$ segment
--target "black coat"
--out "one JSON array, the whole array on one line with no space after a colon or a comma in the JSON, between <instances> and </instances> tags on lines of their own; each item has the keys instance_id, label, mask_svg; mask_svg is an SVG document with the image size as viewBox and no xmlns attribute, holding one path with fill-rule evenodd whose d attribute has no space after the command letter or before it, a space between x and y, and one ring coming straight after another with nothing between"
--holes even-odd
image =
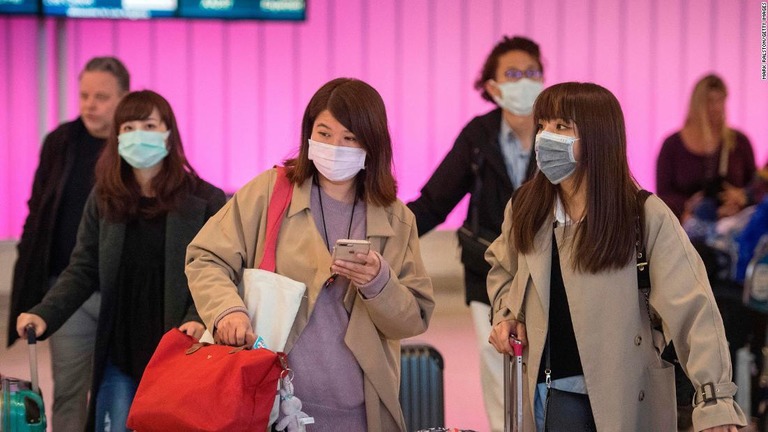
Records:
<instances>
[{"instance_id":1,"label":"black coat","mask_svg":"<svg viewBox=\"0 0 768 432\"><path fill-rule=\"evenodd\" d=\"M478 235L491 243L500 233L504 215L504 209L514 190L498 141L503 111L499 108L480 116L476 117L469 122L460 133L453 146L422 189L420 197L407 205L416 216L419 235L423 235L444 221L447 216L467 193L473 194L469 210L471 214L473 205L477 206L478 224ZM466 301L479 301L489 305L485 279L490 266L484 261L481 250L463 247L461 259L465 269ZM526 178L531 178L536 166L535 153L532 149ZM472 164L479 164L478 174L482 186L477 194L473 193L476 184ZM470 227L470 214L463 226Z\"/></svg>"},{"instance_id":2,"label":"black coat","mask_svg":"<svg viewBox=\"0 0 768 432\"><path fill-rule=\"evenodd\" d=\"M24 225L21 239L17 246L18 257L14 267L7 341L9 346L18 338L16 331L16 320L19 314L26 311L41 301L47 290L49 282L50 250L63 189L70 177L76 155L77 141L88 132L82 120L78 119L61 125L47 136L43 143L38 166L34 178L31 196L28 202L29 212Z\"/></svg>"},{"instance_id":3,"label":"black coat","mask_svg":"<svg viewBox=\"0 0 768 432\"><path fill-rule=\"evenodd\" d=\"M47 327L42 339L53 333L98 289L101 293L101 302L94 356L93 378L89 408L89 430L92 426L94 407L109 352L118 297L116 280L120 267L126 224L107 222L100 214L93 191L85 207L78 233L76 246L71 255L70 263L40 303L28 312L41 316L46 321ZM178 210L170 212L166 217L164 295L164 331L188 321L202 322L197 312L189 290L186 276L184 272L186 248L208 219L224 205L226 198L223 191L201 180L195 191L183 197Z\"/></svg>"}]
</instances>

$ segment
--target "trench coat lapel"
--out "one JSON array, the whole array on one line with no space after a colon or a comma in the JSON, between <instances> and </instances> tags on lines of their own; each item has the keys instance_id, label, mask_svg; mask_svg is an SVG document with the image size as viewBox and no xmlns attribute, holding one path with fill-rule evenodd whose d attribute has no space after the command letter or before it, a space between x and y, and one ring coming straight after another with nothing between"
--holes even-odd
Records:
<instances>
[{"instance_id":1,"label":"trench coat lapel","mask_svg":"<svg viewBox=\"0 0 768 432\"><path fill-rule=\"evenodd\" d=\"M381 357L391 357L391 351L383 350L378 331L371 320L367 315L367 310L355 286L350 283L344 299L345 307L350 314L350 319L345 338L345 343L360 365L365 375L376 391L385 407L389 410L393 417L397 420L400 407L398 395L391 391L391 382L399 380L398 371L390 367L382 369ZM395 235L385 209L368 203L366 214L366 236L374 250L381 253L382 247L389 238ZM399 364L399 359L388 359L386 365L394 365ZM389 341L393 344L400 341Z\"/></svg>"},{"instance_id":2,"label":"trench coat lapel","mask_svg":"<svg viewBox=\"0 0 768 432\"><path fill-rule=\"evenodd\" d=\"M307 235L317 237L309 243L309 249L300 251L309 259L317 262L317 269L329 269L331 264L331 257L324 240L315 228L310 210L310 202L312 183L311 178L299 185L293 185L293 194L279 233L276 254L276 260L280 260L281 248L295 248L299 241L298 237ZM306 289L283 352L289 353L308 323L310 316L325 282L330 275L329 271L316 271L311 274L297 275L294 280L306 281ZM303 231L294 229L290 230L284 230L286 225L297 225L306 227ZM271 201L274 183L270 187L270 199ZM258 260L253 266L258 266Z\"/></svg>"},{"instance_id":3,"label":"trench coat lapel","mask_svg":"<svg viewBox=\"0 0 768 432\"><path fill-rule=\"evenodd\" d=\"M391 350L383 350L379 334L372 321L367 315L367 311L362 298L358 293L356 288L351 282L344 299L345 308L350 312L350 319L345 338L346 344L360 365L364 374L376 391L385 407L389 410L393 417L397 420L400 407L398 395L391 391L391 382L399 380L398 370L390 367L382 369L381 357L391 357ZM387 212L384 208L368 204L366 215L366 223L367 237L373 249L380 253L385 242L395 234L389 220ZM386 365L394 365L399 364L399 359L388 359ZM399 344L399 341L390 341L390 344Z\"/></svg>"},{"instance_id":4,"label":"trench coat lapel","mask_svg":"<svg viewBox=\"0 0 768 432\"><path fill-rule=\"evenodd\" d=\"M550 294L552 239L553 231L550 227L552 226L552 221L549 217L545 222L542 229L539 230L534 239L534 249L527 260L528 267L535 291L539 298L540 303L543 307L542 311L546 320L548 317L548 309Z\"/></svg>"}]
</instances>

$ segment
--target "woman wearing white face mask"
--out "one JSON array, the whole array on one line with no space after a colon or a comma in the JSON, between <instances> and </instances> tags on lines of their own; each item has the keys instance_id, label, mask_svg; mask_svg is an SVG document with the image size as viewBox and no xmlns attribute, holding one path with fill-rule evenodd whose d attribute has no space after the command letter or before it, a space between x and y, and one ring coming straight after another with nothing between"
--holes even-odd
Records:
<instances>
[{"instance_id":1,"label":"woman wearing white face mask","mask_svg":"<svg viewBox=\"0 0 768 432\"><path fill-rule=\"evenodd\" d=\"M465 126L448 153L422 189L420 198L407 204L416 216L420 235L425 234L443 222L447 216L467 193L471 195L467 217L459 233L459 240L462 248L461 259L464 266L466 301L470 308L475 328L477 346L480 353L480 373L485 407L492 432L502 432L504 425L502 374L502 356L487 344L487 335L490 330L488 319L490 308L486 290L486 275L490 268L483 258L486 247L500 234L505 205L514 191L531 176L536 166L532 150L535 129L532 114L533 103L543 86L543 68L538 44L526 38L517 36L512 38L505 37L495 45L485 61L475 86L484 100L497 104L497 108L473 119Z\"/></svg>"},{"instance_id":2,"label":"woman wearing white face mask","mask_svg":"<svg viewBox=\"0 0 768 432\"><path fill-rule=\"evenodd\" d=\"M292 200L281 222L276 251L276 272L306 284L306 292L285 347L291 368L296 372L293 380L295 394L303 403L302 410L314 418L313 431L406 431L398 397L400 340L426 331L434 305L432 287L421 259L414 215L396 197L396 183L391 171L392 151L384 103L374 88L356 79L338 78L323 85L310 100L303 117L299 156L285 161L285 173L292 186ZM236 193L226 206L204 226L187 250L187 271L191 290L203 319L219 341L232 345L253 344L255 336L236 286L246 268L254 268L264 254L268 205L279 172L273 168L255 178ZM331 259L331 252L337 239L370 240L370 252L357 255L358 262Z\"/></svg>"},{"instance_id":3,"label":"woman wearing white face mask","mask_svg":"<svg viewBox=\"0 0 768 432\"><path fill-rule=\"evenodd\" d=\"M628 168L624 119L618 101L607 89L591 83L561 83L544 90L535 103L534 116L540 129L535 145L540 172L520 189L506 209L502 233L489 248L486 257L492 268L488 276L488 293L492 301L494 327L488 341L500 352L512 352L510 337L515 336L524 343L524 422L533 430L574 430L577 426L575 411L584 415L578 430L607 431L675 431L676 423L673 367L659 358L664 338L673 340L682 364L697 390L692 420L696 431L733 431L746 424L743 412L733 400L736 387L731 381L731 365L722 323L702 262L671 210L655 195L644 200ZM565 415L564 406L574 409Z\"/></svg>"},{"instance_id":4,"label":"woman wearing white face mask","mask_svg":"<svg viewBox=\"0 0 768 432\"><path fill-rule=\"evenodd\" d=\"M126 95L116 108L114 129L96 166L96 184L86 204L70 263L40 304L18 317L17 330L22 338L27 324L34 324L38 335L45 337L56 331L75 310L96 290L101 291L101 304L94 357L94 371L89 410L89 429L118 431L125 430L126 419L138 382L162 335L173 326L192 336L199 337L204 329L191 297L184 272L184 249L207 219L225 203L224 192L201 179L186 160L174 115L168 102L160 95L151 91L140 91Z\"/></svg>"}]
</instances>

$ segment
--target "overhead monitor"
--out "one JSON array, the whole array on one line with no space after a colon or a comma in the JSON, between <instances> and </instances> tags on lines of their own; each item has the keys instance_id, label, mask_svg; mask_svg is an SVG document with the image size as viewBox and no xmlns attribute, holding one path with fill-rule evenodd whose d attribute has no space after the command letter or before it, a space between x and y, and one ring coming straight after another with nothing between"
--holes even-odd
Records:
<instances>
[{"instance_id":1,"label":"overhead monitor","mask_svg":"<svg viewBox=\"0 0 768 432\"><path fill-rule=\"evenodd\" d=\"M207 18L230 19L277 20L296 21L306 20L306 0L179 0L178 16L184 18Z\"/></svg>"},{"instance_id":2,"label":"overhead monitor","mask_svg":"<svg viewBox=\"0 0 768 432\"><path fill-rule=\"evenodd\" d=\"M177 0L42 0L42 11L44 15L60 16L82 18L142 19L157 17L172 17L176 15L177 5Z\"/></svg>"},{"instance_id":3,"label":"overhead monitor","mask_svg":"<svg viewBox=\"0 0 768 432\"><path fill-rule=\"evenodd\" d=\"M40 9L38 0L0 0L0 14L39 14Z\"/></svg>"}]
</instances>

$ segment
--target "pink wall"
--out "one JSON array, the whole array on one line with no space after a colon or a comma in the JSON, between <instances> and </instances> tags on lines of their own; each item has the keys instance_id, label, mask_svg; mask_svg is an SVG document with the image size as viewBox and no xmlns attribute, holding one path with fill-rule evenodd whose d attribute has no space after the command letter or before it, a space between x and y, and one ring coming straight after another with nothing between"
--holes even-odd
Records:
<instances>
[{"instance_id":1,"label":"pink wall","mask_svg":"<svg viewBox=\"0 0 768 432\"><path fill-rule=\"evenodd\" d=\"M632 170L645 188L654 189L654 162L663 138L681 125L692 84L710 70L724 77L732 92L727 104L730 122L750 136L760 165L768 160L768 81L760 81L760 1L687 0L638 2L607 0L566 1L562 0L310 0L306 23L279 23L163 20L151 21L47 20L0 17L0 147L0 238L16 238L20 235L42 136L60 121L77 115L77 73L91 56L111 54L123 59L132 73L134 89L152 88L167 97L175 109L191 162L206 179L230 191L293 152L298 144L298 129L303 108L314 91L324 82L336 76L356 76L377 87L387 104L395 146L396 168L402 200L411 200L450 147L464 124L473 116L492 109L471 87L486 54L502 34L524 34L541 43L549 84L570 80L595 81L616 93L626 113ZM454 213L445 227L455 227L463 218L463 208Z\"/></svg>"}]
</instances>

